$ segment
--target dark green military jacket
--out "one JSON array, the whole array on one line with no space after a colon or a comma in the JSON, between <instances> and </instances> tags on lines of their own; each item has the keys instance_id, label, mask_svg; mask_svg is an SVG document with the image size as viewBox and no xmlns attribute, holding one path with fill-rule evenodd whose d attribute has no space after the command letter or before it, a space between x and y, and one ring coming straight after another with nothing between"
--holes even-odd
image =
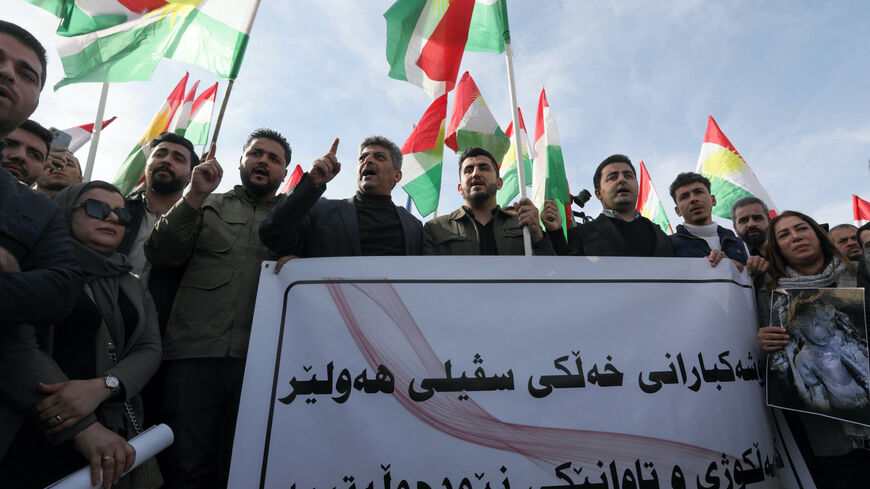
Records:
<instances>
[{"instance_id":1,"label":"dark green military jacket","mask_svg":"<svg viewBox=\"0 0 870 489\"><path fill-rule=\"evenodd\" d=\"M480 255L480 242L475 224L473 215L463 206L450 214L437 217L425 223L423 230L423 255ZM524 255L524 250L522 228L519 224L517 217L498 207L493 216L493 231L497 250L499 255ZM545 234L543 239L533 243L533 254L538 255L554 255L552 244Z\"/></svg>"},{"instance_id":2,"label":"dark green military jacket","mask_svg":"<svg viewBox=\"0 0 870 489\"><path fill-rule=\"evenodd\" d=\"M266 248L259 239L258 228L278 199L261 204L241 185L226 193L209 195L199 210L193 209L183 198L160 218L145 245L145 254L154 266L178 267L187 263L170 315L163 339L164 359L211 358L233 357L243 359L246 355L262 260L274 260L278 256Z\"/></svg>"}]
</instances>

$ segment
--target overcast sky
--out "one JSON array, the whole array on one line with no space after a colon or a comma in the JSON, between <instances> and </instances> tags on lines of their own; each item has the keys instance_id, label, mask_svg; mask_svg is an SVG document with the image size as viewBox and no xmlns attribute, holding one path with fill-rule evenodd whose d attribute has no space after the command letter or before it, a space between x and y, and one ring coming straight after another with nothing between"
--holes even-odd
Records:
<instances>
[{"instance_id":1,"label":"overcast sky","mask_svg":"<svg viewBox=\"0 0 870 489\"><path fill-rule=\"evenodd\" d=\"M573 192L592 187L592 174L599 161L614 153L626 153L636 164L644 160L673 225L679 223L668 195L668 185L679 172L695 170L708 115L712 115L764 185L780 210L801 210L826 223L852 222L851 193L870 200L870 62L866 20L870 17L870 3L863 1L815 2L806 1L734 2L558 1L508 0L519 100L529 132L533 134L538 95L544 85L560 131L567 174ZM431 100L418 87L387 77L384 12L392 2L380 0L281 1L263 0L221 133L217 155L225 169L223 191L240 182L236 169L245 137L256 127L267 126L284 133L293 148L293 161L307 170L312 160L327 151L334 137L341 137L338 157L345 169L329 184L326 196L340 199L354 193L357 145L366 135L383 134L401 146ZM105 116L119 118L102 134L93 178L110 180L164 100L186 70L205 87L219 80L215 75L196 67L164 59L150 81L112 84ZM62 68L52 44L56 21L51 15L20 0L4 0L3 17L32 31L49 49L48 83L34 118L45 125L64 128L94 121L100 84L74 84L53 92L50 87L62 77ZM461 72L469 70L503 130L511 119L504 54L466 53ZM446 149L440 215L459 207L457 157ZM595 198L586 208L593 217L601 210ZM393 199L404 206L406 194L397 187ZM227 84L221 79L218 104ZM87 145L77 153L84 163Z\"/></svg>"}]
</instances>

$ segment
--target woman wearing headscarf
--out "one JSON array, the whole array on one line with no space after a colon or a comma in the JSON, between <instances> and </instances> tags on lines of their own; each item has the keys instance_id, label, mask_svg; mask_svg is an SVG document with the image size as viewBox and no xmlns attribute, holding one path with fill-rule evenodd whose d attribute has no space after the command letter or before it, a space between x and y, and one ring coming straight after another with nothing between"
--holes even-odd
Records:
<instances>
[{"instance_id":1,"label":"woman wearing headscarf","mask_svg":"<svg viewBox=\"0 0 870 489\"><path fill-rule=\"evenodd\" d=\"M36 406L36 416L53 432L70 428L93 413L100 424L128 440L140 432L143 421L142 401L138 393L155 372L162 358L156 311L147 291L130 271L125 256L114 251L122 239L130 216L123 197L115 187L105 182L94 181L68 187L53 197L69 224L75 255L84 275L86 285L70 316L53 328L53 357L70 381L37 387L49 396ZM107 447L106 453L92 454L93 460L85 460L75 449L72 442L51 447L38 430L32 428L19 433L7 456L19 462L16 470L28 487L42 487L90 463L93 483L102 471L104 488L116 483L121 487L129 486L129 477L119 478L133 463L135 453L130 445Z\"/></svg>"},{"instance_id":2,"label":"woman wearing headscarf","mask_svg":"<svg viewBox=\"0 0 870 489\"><path fill-rule=\"evenodd\" d=\"M768 353L780 351L797 339L790 336L784 327L771 326L771 291L778 289L850 288L857 286L855 269L830 240L827 233L809 216L795 211L786 211L771 220L768 232L771 272L764 284L757 291L757 301L759 325L769 325L760 328L757 336L761 348ZM870 462L870 451L865 450L870 444L870 429L859 425L834 420L823 416L804 413L783 412L797 440L817 487L834 488L862 487L866 485L867 466Z\"/></svg>"}]
</instances>

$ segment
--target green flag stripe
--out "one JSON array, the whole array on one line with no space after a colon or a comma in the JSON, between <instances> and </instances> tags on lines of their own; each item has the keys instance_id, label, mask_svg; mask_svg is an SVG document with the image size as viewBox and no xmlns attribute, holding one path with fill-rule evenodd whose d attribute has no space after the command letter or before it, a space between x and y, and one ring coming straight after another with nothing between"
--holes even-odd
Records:
<instances>
[{"instance_id":1,"label":"green flag stripe","mask_svg":"<svg viewBox=\"0 0 870 489\"><path fill-rule=\"evenodd\" d=\"M61 58L66 76L54 89L71 83L104 81L111 82L150 80L151 74L161 58L166 57L202 66L225 78L236 78L249 36L194 9L183 21L168 18L140 27L99 38L87 45L80 52ZM183 30L184 36L176 36Z\"/></svg>"},{"instance_id":2,"label":"green flag stripe","mask_svg":"<svg viewBox=\"0 0 870 489\"><path fill-rule=\"evenodd\" d=\"M751 192L728 181L717 177L710 177L711 187L711 194L715 196L718 204L713 208L713 214L720 217L731 219L731 206L739 199L745 197L754 196Z\"/></svg>"},{"instance_id":3,"label":"green flag stripe","mask_svg":"<svg viewBox=\"0 0 870 489\"><path fill-rule=\"evenodd\" d=\"M442 165L438 164L428 170L422 175L409 182L403 186L404 190L411 196L420 214L425 217L435 211L438 205L440 194L442 170Z\"/></svg>"}]
</instances>

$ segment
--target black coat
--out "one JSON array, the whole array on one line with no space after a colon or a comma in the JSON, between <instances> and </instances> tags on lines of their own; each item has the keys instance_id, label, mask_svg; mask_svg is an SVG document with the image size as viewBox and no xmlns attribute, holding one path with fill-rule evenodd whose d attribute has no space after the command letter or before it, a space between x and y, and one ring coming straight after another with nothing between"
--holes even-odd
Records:
<instances>
[{"instance_id":1,"label":"black coat","mask_svg":"<svg viewBox=\"0 0 870 489\"><path fill-rule=\"evenodd\" d=\"M353 198L341 200L319 199L325 189L316 189L305 173L293 191L279 201L260 225L259 234L262 243L281 256L292 255L307 257L361 256L359 226ZM422 224L405 209L397 206L396 208L403 231L406 251L405 255L420 255L422 251Z\"/></svg>"},{"instance_id":2,"label":"black coat","mask_svg":"<svg viewBox=\"0 0 870 489\"><path fill-rule=\"evenodd\" d=\"M568 229L568 239L566 244L563 233L547 233L553 241L554 248L559 255L589 256L634 256L632 249L613 223L613 219L601 213L594 221ZM636 218L652 229L656 240L653 254L650 256L661 257L673 257L673 248L669 239L659 227L644 217L640 216Z\"/></svg>"}]
</instances>

